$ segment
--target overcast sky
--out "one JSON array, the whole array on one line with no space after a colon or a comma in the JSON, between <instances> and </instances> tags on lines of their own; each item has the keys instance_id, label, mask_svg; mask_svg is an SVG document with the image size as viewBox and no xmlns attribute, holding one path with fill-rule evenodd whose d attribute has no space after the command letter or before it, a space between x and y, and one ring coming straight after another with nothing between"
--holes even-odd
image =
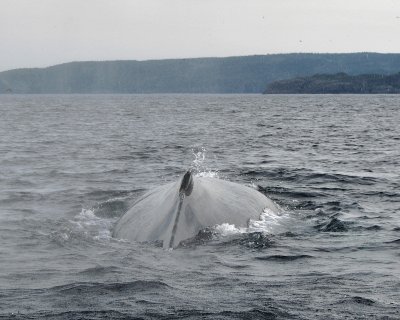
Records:
<instances>
[{"instance_id":1,"label":"overcast sky","mask_svg":"<svg viewBox=\"0 0 400 320\"><path fill-rule=\"evenodd\" d=\"M298 52L354 52L367 51L400 53L400 0L0 0L0 70L24 67L42 67L70 61L134 59L138 60L193 57L225 56Z\"/></svg>"}]
</instances>

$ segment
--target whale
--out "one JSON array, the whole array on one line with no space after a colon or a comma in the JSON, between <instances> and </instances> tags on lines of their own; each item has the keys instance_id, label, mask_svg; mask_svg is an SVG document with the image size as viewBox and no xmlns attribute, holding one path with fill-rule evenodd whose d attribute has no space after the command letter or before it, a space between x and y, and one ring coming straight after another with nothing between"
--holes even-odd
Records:
<instances>
[{"instance_id":1,"label":"whale","mask_svg":"<svg viewBox=\"0 0 400 320\"><path fill-rule=\"evenodd\" d=\"M176 248L182 241L193 238L203 229L225 223L232 224L236 227L247 227L251 219L255 220L260 218L260 216L265 209L269 209L275 212L280 212L279 207L270 199L256 189L232 182L216 178L195 176L191 171L187 171L179 180L157 187L140 197L133 205L117 222L113 231L113 237L135 242L149 242L162 241L163 249Z\"/></svg>"}]
</instances>

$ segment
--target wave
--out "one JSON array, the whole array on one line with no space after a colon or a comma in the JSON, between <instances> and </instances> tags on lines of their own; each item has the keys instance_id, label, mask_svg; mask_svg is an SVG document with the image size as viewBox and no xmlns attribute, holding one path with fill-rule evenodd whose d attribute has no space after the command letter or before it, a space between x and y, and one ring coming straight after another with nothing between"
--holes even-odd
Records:
<instances>
[{"instance_id":1,"label":"wave","mask_svg":"<svg viewBox=\"0 0 400 320\"><path fill-rule=\"evenodd\" d=\"M370 306L376 303L375 302L375 301L371 299L359 296L352 296L350 297L339 302L339 303L343 304L350 303L354 303L363 305Z\"/></svg>"},{"instance_id":2,"label":"wave","mask_svg":"<svg viewBox=\"0 0 400 320\"><path fill-rule=\"evenodd\" d=\"M350 222L345 222L335 217L333 217L328 223L322 224L317 225L316 228L324 232L344 232L348 231L348 224L349 226Z\"/></svg>"},{"instance_id":3,"label":"wave","mask_svg":"<svg viewBox=\"0 0 400 320\"><path fill-rule=\"evenodd\" d=\"M268 195L273 194L280 194L278 195L284 194L284 195L293 199L310 198L319 198L324 197L327 195L326 194L322 192L312 191L296 191L280 186L270 186L264 187L260 185L257 185L257 189L261 192Z\"/></svg>"},{"instance_id":4,"label":"wave","mask_svg":"<svg viewBox=\"0 0 400 320\"><path fill-rule=\"evenodd\" d=\"M346 221L340 219L337 217L342 215L339 212L330 216L327 221L321 222L321 220L317 221L317 224L313 227L321 232L335 232L339 233L343 232L360 231L373 232L377 232L386 229L382 226L377 224L366 224L365 217L360 217L356 220Z\"/></svg>"},{"instance_id":5,"label":"wave","mask_svg":"<svg viewBox=\"0 0 400 320\"><path fill-rule=\"evenodd\" d=\"M49 311L42 311L30 313L24 313L18 312L16 315L15 313L7 314L3 318L0 313L0 319L18 319L20 320L25 319L29 320L38 319L60 319L58 320L67 319L109 319L120 320L126 319L131 317L131 315L126 313L113 310L79 310L74 311L67 311L63 312Z\"/></svg>"},{"instance_id":6,"label":"wave","mask_svg":"<svg viewBox=\"0 0 400 320\"><path fill-rule=\"evenodd\" d=\"M283 262L287 262L301 259L305 259L314 258L313 256L309 255L301 254L303 255L271 255L267 256L255 257L256 260L271 261Z\"/></svg>"},{"instance_id":7,"label":"wave","mask_svg":"<svg viewBox=\"0 0 400 320\"><path fill-rule=\"evenodd\" d=\"M375 231L379 231L384 229L384 228L378 225L373 225L369 226L359 226L352 228L355 230L360 230Z\"/></svg>"},{"instance_id":8,"label":"wave","mask_svg":"<svg viewBox=\"0 0 400 320\"><path fill-rule=\"evenodd\" d=\"M119 269L117 267L113 266L95 266L97 267L88 268L78 273L80 273L80 274L93 276L94 275L98 276L99 275L103 276L103 275L111 273L117 273Z\"/></svg>"},{"instance_id":9,"label":"wave","mask_svg":"<svg viewBox=\"0 0 400 320\"><path fill-rule=\"evenodd\" d=\"M397 239L390 241L384 243L391 244L400 244L400 239Z\"/></svg>"},{"instance_id":10,"label":"wave","mask_svg":"<svg viewBox=\"0 0 400 320\"><path fill-rule=\"evenodd\" d=\"M269 307L265 306L264 308L247 308L244 310L224 310L215 312L202 310L191 308L181 308L174 307L173 312L162 309L158 310L154 308L148 310L138 309L130 311L125 310L119 311L111 309L97 310L74 310L63 312L47 311L43 311L31 313L22 313L7 315L4 319L88 319L113 319L117 320L128 319L170 319L174 318L178 319L291 319L295 317L286 311L274 306ZM135 302L150 304L148 301L141 300ZM0 313L0 319L3 317Z\"/></svg>"},{"instance_id":11,"label":"wave","mask_svg":"<svg viewBox=\"0 0 400 320\"><path fill-rule=\"evenodd\" d=\"M97 295L103 292L110 292L115 291L119 293L140 292L146 291L163 290L170 288L170 286L165 283L160 281L146 280L137 280L130 282L107 283L89 282L81 282L69 284L53 287L49 290L55 291L59 293L75 295L76 294L92 293Z\"/></svg>"},{"instance_id":12,"label":"wave","mask_svg":"<svg viewBox=\"0 0 400 320\"><path fill-rule=\"evenodd\" d=\"M373 185L383 180L385 178L378 177L374 177L370 175L359 175L339 173L315 172L309 169L301 168L284 168L281 167L277 168L272 168L260 170L242 170L239 174L254 177L264 177L273 180L296 182L300 181L309 183L314 185L318 185L328 183L336 183L340 184L340 188L346 188L346 184L363 185ZM331 186L334 188L338 186Z\"/></svg>"}]
</instances>

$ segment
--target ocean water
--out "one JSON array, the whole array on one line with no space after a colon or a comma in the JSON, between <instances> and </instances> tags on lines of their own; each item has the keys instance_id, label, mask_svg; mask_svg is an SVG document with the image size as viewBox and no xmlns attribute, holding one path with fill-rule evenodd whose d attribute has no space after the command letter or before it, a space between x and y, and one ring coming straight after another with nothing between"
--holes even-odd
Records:
<instances>
[{"instance_id":1,"label":"ocean water","mask_svg":"<svg viewBox=\"0 0 400 320\"><path fill-rule=\"evenodd\" d=\"M0 319L267 319L400 319L400 96L392 95L97 95L1 95L0 104ZM155 187L178 179L189 167L198 175L228 180L256 188L282 207L283 213L267 211L246 229L227 224L212 227L212 235L205 239L197 238L171 251L154 244L134 243L112 238L112 230L117 221L143 193Z\"/></svg>"}]
</instances>

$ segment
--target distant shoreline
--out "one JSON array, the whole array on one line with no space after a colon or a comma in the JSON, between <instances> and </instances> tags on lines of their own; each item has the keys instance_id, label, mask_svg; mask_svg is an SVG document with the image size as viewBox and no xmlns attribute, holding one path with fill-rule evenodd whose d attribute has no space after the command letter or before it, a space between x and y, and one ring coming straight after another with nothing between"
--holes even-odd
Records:
<instances>
[{"instance_id":1,"label":"distant shoreline","mask_svg":"<svg viewBox=\"0 0 400 320\"><path fill-rule=\"evenodd\" d=\"M291 79L277 81L270 83L264 93L265 94L400 94L400 73L390 75L374 74L368 74L352 76L345 73L338 73L336 74L319 74L308 77L299 77Z\"/></svg>"},{"instance_id":2,"label":"distant shoreline","mask_svg":"<svg viewBox=\"0 0 400 320\"><path fill-rule=\"evenodd\" d=\"M347 75L368 74L388 75L400 71L400 54L361 53L327 54L296 53L292 54L281 54L242 56L222 58L203 58L138 61L132 60L95 62L97 61L67 63L44 68L18 69L0 72L0 94L260 94L264 92L266 87L273 83L299 77L309 77L316 74L336 74L346 72ZM307 93L292 90L286 93ZM375 93L392 93L392 91L381 91ZM310 93L332 93L328 92L315 91ZM341 90L344 94L349 92Z\"/></svg>"}]
</instances>

